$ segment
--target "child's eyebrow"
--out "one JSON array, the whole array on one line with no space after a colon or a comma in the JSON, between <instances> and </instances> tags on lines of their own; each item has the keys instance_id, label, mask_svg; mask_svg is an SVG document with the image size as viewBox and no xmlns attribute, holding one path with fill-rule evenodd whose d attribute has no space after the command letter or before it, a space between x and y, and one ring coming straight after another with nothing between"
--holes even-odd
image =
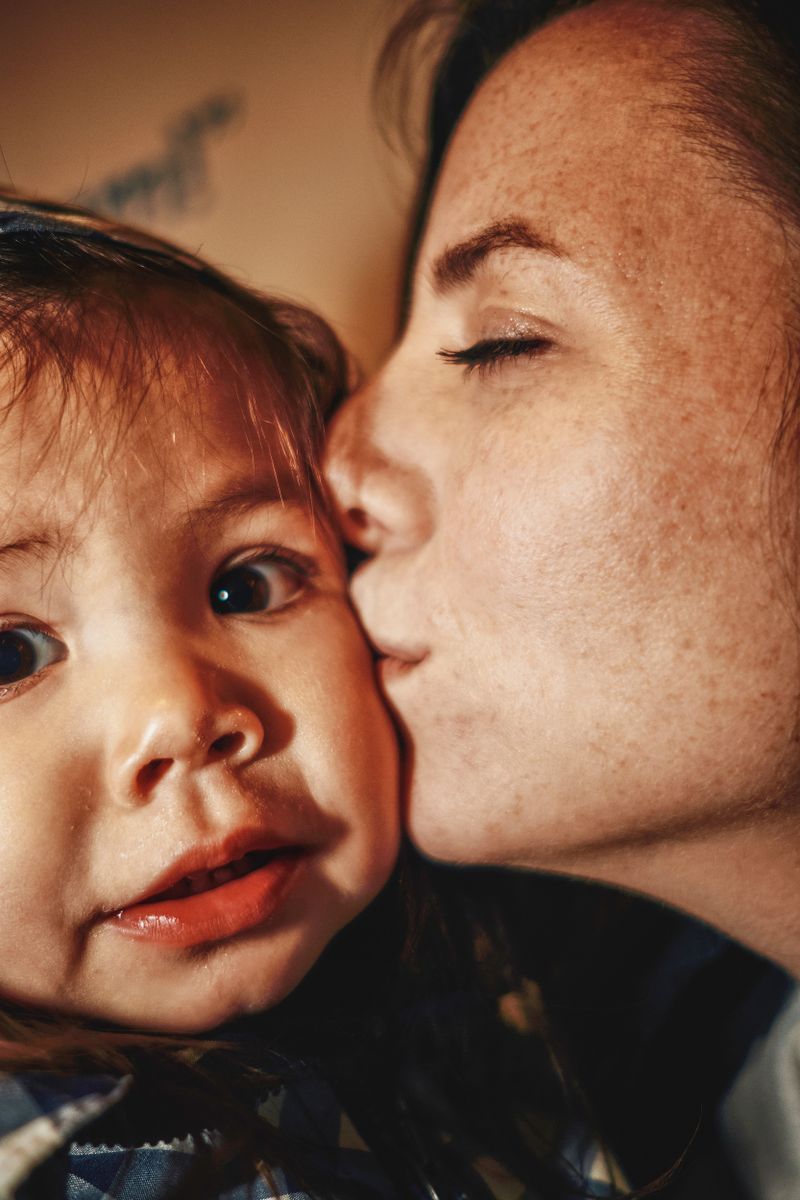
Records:
<instances>
[{"instance_id":1,"label":"child's eyebrow","mask_svg":"<svg viewBox=\"0 0 800 1200\"><path fill-rule=\"evenodd\" d=\"M245 515L255 509L267 506L286 508L306 509L308 505L296 494L296 486L289 480L283 488L279 479L272 479L268 483L254 484L251 480L243 484L234 484L189 512L186 519L187 525L193 526L197 524L214 526L235 517Z\"/></svg>"},{"instance_id":2,"label":"child's eyebrow","mask_svg":"<svg viewBox=\"0 0 800 1200\"><path fill-rule=\"evenodd\" d=\"M34 559L43 560L54 556L72 552L74 539L62 531L54 530L31 533L16 537L11 541L0 545L0 572L6 571L16 560Z\"/></svg>"}]
</instances>

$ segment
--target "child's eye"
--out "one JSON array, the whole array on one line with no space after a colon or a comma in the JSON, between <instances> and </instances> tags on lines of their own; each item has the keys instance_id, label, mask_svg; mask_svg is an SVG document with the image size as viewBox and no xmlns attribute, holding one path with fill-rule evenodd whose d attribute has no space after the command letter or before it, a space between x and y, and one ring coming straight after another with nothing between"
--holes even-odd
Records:
<instances>
[{"instance_id":1,"label":"child's eye","mask_svg":"<svg viewBox=\"0 0 800 1200\"><path fill-rule=\"evenodd\" d=\"M0 698L6 689L13 689L15 685L35 675L66 656L66 648L62 642L41 630L34 628L17 626L0 629Z\"/></svg>"},{"instance_id":2,"label":"child's eye","mask_svg":"<svg viewBox=\"0 0 800 1200\"><path fill-rule=\"evenodd\" d=\"M210 600L213 611L223 615L272 611L282 608L293 600L304 590L310 572L303 564L268 555L263 556L229 567L215 578L210 588Z\"/></svg>"},{"instance_id":3,"label":"child's eye","mask_svg":"<svg viewBox=\"0 0 800 1200\"><path fill-rule=\"evenodd\" d=\"M550 339L542 337L527 338L483 339L461 350L442 349L437 352L439 357L449 363L465 367L467 375L476 369L480 375L509 359L539 357L553 348L553 343Z\"/></svg>"}]
</instances>

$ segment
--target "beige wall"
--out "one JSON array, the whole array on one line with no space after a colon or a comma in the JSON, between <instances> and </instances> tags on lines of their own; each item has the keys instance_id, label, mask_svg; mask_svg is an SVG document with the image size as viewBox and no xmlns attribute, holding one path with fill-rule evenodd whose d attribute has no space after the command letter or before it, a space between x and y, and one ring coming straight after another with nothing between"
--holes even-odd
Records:
<instances>
[{"instance_id":1,"label":"beige wall","mask_svg":"<svg viewBox=\"0 0 800 1200\"><path fill-rule=\"evenodd\" d=\"M390 154L376 131L369 94L373 62L397 0L61 0L0 0L4 51L0 90L0 172L17 187L63 199L95 201L186 245L251 282L309 302L325 313L366 365L374 365L390 341L412 171L409 164Z\"/></svg>"}]
</instances>

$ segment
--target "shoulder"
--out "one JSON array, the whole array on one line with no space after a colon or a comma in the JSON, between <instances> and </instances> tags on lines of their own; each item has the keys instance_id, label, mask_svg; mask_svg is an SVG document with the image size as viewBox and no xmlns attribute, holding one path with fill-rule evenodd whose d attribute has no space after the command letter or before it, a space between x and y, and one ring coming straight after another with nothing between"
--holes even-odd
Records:
<instances>
[{"instance_id":1,"label":"shoulder","mask_svg":"<svg viewBox=\"0 0 800 1200\"><path fill-rule=\"evenodd\" d=\"M732 1164L749 1195L761 1197L788 1196L796 1193L800 1176L800 988L796 988L782 1011L769 1029L755 1041L743 1066L721 1107L719 1121L722 1137Z\"/></svg>"}]
</instances>

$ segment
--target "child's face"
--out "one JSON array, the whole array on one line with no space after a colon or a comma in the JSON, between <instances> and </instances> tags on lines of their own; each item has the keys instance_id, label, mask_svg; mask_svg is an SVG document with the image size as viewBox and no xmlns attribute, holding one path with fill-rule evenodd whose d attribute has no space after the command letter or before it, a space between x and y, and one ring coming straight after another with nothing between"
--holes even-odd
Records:
<instances>
[{"instance_id":1,"label":"child's face","mask_svg":"<svg viewBox=\"0 0 800 1200\"><path fill-rule=\"evenodd\" d=\"M338 552L301 502L299 489L281 469L277 441L259 448L217 383L187 396L169 381L152 392L112 452L125 418L114 419L114 388L100 394L107 421L72 406L62 434L46 445L60 402L45 390L12 412L0 432L0 995L10 1000L148 1028L192 1032L276 1003L301 979L328 942L377 892L391 870L398 843L395 744L374 688L370 660L348 605Z\"/></svg>"}]
</instances>

